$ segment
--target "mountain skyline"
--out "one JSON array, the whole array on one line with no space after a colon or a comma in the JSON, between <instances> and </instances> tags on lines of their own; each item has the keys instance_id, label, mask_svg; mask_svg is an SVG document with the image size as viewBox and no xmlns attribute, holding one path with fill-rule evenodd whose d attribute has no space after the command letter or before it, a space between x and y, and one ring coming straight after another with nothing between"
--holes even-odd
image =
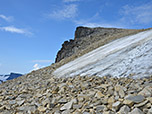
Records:
<instances>
[{"instance_id":1,"label":"mountain skyline","mask_svg":"<svg viewBox=\"0 0 152 114\"><path fill-rule=\"evenodd\" d=\"M8 81L6 80L11 80L18 77L22 76L22 74L18 73L12 73L12 72L9 74L0 74L0 83L3 82Z\"/></svg>"},{"instance_id":2,"label":"mountain skyline","mask_svg":"<svg viewBox=\"0 0 152 114\"><path fill-rule=\"evenodd\" d=\"M141 1L135 0L133 1L129 0L125 1L119 0L112 1L108 0L61 0L58 1L54 0L48 0L44 1L40 0L39 1L33 0L7 0L3 1L0 1L0 74L7 74L11 72L16 72L27 73L31 71L42 67L47 66L54 62L56 54L61 47L61 45L65 40L74 39L74 32L77 26L98 27L96 26L106 27L129 28L133 29L137 29L148 28L152 26L152 12L150 12L152 9L152 2L148 0Z\"/></svg>"}]
</instances>

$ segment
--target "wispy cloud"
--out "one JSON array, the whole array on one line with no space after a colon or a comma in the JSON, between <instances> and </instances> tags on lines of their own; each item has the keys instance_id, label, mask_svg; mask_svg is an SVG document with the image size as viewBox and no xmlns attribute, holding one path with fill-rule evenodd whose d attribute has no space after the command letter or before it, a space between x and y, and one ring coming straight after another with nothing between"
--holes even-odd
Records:
<instances>
[{"instance_id":1,"label":"wispy cloud","mask_svg":"<svg viewBox=\"0 0 152 114\"><path fill-rule=\"evenodd\" d=\"M71 5L66 5L62 8L64 9L58 9L52 12L48 15L50 18L53 18L61 20L65 19L69 19L73 18L77 16L77 11L78 9L76 4L69 4Z\"/></svg>"},{"instance_id":2,"label":"wispy cloud","mask_svg":"<svg viewBox=\"0 0 152 114\"><path fill-rule=\"evenodd\" d=\"M121 13L123 17L122 17L121 21L128 22L131 24L147 24L152 23L152 2L148 2L150 3L139 5L141 6L132 6L126 5L122 8Z\"/></svg>"},{"instance_id":3,"label":"wispy cloud","mask_svg":"<svg viewBox=\"0 0 152 114\"><path fill-rule=\"evenodd\" d=\"M51 60L34 60L31 62L38 63L51 63L53 61Z\"/></svg>"},{"instance_id":4,"label":"wispy cloud","mask_svg":"<svg viewBox=\"0 0 152 114\"><path fill-rule=\"evenodd\" d=\"M4 27L0 27L0 30L3 31L14 33L22 34L31 35L32 35L32 33L24 29L13 27L15 26L8 26Z\"/></svg>"},{"instance_id":5,"label":"wispy cloud","mask_svg":"<svg viewBox=\"0 0 152 114\"><path fill-rule=\"evenodd\" d=\"M9 22L12 21L13 21L13 17L12 16L8 16L8 17L4 15L0 14L0 18L4 19L4 20Z\"/></svg>"},{"instance_id":6,"label":"wispy cloud","mask_svg":"<svg viewBox=\"0 0 152 114\"><path fill-rule=\"evenodd\" d=\"M63 0L63 2L76 2L81 0Z\"/></svg>"}]
</instances>

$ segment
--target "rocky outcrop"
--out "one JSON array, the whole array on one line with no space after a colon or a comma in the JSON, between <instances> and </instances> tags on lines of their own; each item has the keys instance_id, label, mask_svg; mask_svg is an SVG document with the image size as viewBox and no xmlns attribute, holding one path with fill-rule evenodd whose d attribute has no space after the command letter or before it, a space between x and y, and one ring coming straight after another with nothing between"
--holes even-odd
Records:
<instances>
[{"instance_id":1,"label":"rocky outcrop","mask_svg":"<svg viewBox=\"0 0 152 114\"><path fill-rule=\"evenodd\" d=\"M126 29L122 29L110 28L103 28L99 27L95 28L81 27L77 27L75 32L75 36L74 40L65 41L62 45L62 47L57 54L55 62L58 62L63 59L71 56L72 55L77 53L78 52L83 50L90 45L94 43L99 41L100 40L104 40L102 39L106 40L107 36L112 36L114 34L122 33L127 31Z\"/></svg>"}]
</instances>

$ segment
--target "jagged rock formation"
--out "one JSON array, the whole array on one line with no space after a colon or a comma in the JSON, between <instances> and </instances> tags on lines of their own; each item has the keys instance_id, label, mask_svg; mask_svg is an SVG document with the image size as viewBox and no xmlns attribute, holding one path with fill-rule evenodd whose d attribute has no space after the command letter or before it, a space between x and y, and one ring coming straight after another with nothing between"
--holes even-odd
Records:
<instances>
[{"instance_id":1,"label":"jagged rock formation","mask_svg":"<svg viewBox=\"0 0 152 114\"><path fill-rule=\"evenodd\" d=\"M75 36L74 40L65 41L62 45L62 48L61 49L57 54L55 62L58 62L63 59L69 57L74 54L75 54L80 51L84 50L86 48L90 45L92 45L92 44L101 40L108 40L108 36L111 36L115 34L115 35L121 33L123 33L129 31L129 29L125 29L109 28L105 28L99 27L95 28L81 27L77 27L75 32Z\"/></svg>"}]
</instances>

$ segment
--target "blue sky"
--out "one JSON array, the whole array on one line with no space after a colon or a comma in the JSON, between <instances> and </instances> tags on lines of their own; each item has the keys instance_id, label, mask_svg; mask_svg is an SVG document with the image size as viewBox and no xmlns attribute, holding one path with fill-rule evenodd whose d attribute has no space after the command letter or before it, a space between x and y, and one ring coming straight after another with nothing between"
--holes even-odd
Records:
<instances>
[{"instance_id":1,"label":"blue sky","mask_svg":"<svg viewBox=\"0 0 152 114\"><path fill-rule=\"evenodd\" d=\"M50 65L54 61L57 51L61 48L61 44L66 40L70 39L74 37L74 32L77 26L82 26L95 27L99 26L104 27L108 27L131 28L136 29L152 27L152 4L151 0L0 0L0 74L7 74L11 72L27 73L34 69L37 69L46 66Z\"/></svg>"}]
</instances>

